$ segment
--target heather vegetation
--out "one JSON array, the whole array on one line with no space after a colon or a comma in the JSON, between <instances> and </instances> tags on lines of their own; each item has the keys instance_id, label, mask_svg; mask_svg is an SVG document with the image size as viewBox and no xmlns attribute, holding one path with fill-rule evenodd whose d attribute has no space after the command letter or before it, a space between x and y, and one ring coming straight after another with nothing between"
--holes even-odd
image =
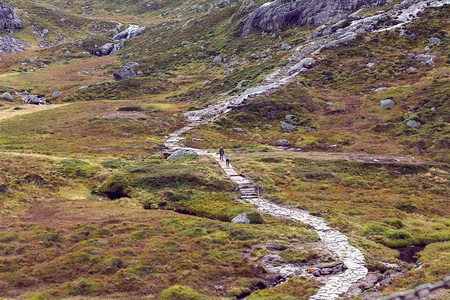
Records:
<instances>
[{"instance_id":1,"label":"heather vegetation","mask_svg":"<svg viewBox=\"0 0 450 300\"><path fill-rule=\"evenodd\" d=\"M133 299L308 299L325 284L329 274L312 273L337 268L342 273L342 260L331 252L310 226L290 219L272 217L246 202L238 187L211 156L193 154L169 159L165 143L172 133L189 123L185 114L241 93L264 82L267 75L289 64L296 47L315 44L308 39L318 26L286 26L274 32L256 30L247 36L240 35L247 16L266 1L170 1L103 0L99 1L37 1L10 0L23 22L23 29L14 31L14 36L29 44L25 51L0 55L0 299L114 298ZM318 51L314 63L282 87L248 99L242 104L183 134L183 145L216 153L221 145L231 156L234 170L255 184L263 197L271 202L308 211L347 236L351 244L363 253L370 278L354 284L346 299L378 297L440 280L448 274L450 246L449 197L449 4L426 10L402 28L358 35L350 42ZM398 259L400 250L412 245L425 248L418 255L421 268ZM145 28L135 37L121 40L113 38L132 23ZM362 9L358 16L371 16L395 6L399 1L382 6ZM23 104L28 95L45 98L51 105ZM349 25L351 19L326 23L331 32ZM303 270L305 277L277 272L282 267ZM119 45L115 52L99 55L98 50L109 43ZM376 28L395 25L396 20L382 19ZM132 77L116 81L117 72L126 70ZM245 216L251 224L235 224L238 216ZM440 291L443 300L449 293Z\"/></svg>"}]
</instances>

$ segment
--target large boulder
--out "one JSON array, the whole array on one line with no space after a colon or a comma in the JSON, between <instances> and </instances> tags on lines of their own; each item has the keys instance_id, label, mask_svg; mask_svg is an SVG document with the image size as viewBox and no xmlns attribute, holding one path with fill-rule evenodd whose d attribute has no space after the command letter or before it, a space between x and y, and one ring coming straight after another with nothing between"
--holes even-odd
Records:
<instances>
[{"instance_id":1,"label":"large boulder","mask_svg":"<svg viewBox=\"0 0 450 300\"><path fill-rule=\"evenodd\" d=\"M248 218L246 213L244 213L237 216L231 220L231 223L238 224L250 224L251 222L249 218Z\"/></svg>"},{"instance_id":2,"label":"large boulder","mask_svg":"<svg viewBox=\"0 0 450 300\"><path fill-rule=\"evenodd\" d=\"M317 25L321 25L333 21L339 20L343 18L348 14L364 6L376 6L386 4L387 0L331 0L327 1L315 0L296 0L290 1L276 0L264 4L247 16L241 28L241 35L247 35L256 30L271 31L276 31L286 26L293 25L300 25L304 26Z\"/></svg>"},{"instance_id":3,"label":"large boulder","mask_svg":"<svg viewBox=\"0 0 450 300\"><path fill-rule=\"evenodd\" d=\"M177 150L168 157L167 159L172 159L188 155L189 154L191 154L191 152L185 149L181 149Z\"/></svg>"},{"instance_id":4,"label":"large boulder","mask_svg":"<svg viewBox=\"0 0 450 300\"><path fill-rule=\"evenodd\" d=\"M12 96L9 92L5 92L2 96L3 99L8 101L12 101L14 100Z\"/></svg>"},{"instance_id":5,"label":"large boulder","mask_svg":"<svg viewBox=\"0 0 450 300\"><path fill-rule=\"evenodd\" d=\"M120 69L116 70L113 74L115 80L124 80L129 79L135 77L137 77L137 74L131 68L125 67L121 67Z\"/></svg>"}]
</instances>

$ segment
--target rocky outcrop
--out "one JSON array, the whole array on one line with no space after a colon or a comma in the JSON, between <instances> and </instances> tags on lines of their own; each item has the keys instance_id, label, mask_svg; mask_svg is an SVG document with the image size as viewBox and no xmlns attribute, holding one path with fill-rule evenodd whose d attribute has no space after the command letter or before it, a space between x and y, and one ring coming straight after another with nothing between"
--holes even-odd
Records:
<instances>
[{"instance_id":1,"label":"rocky outcrop","mask_svg":"<svg viewBox=\"0 0 450 300\"><path fill-rule=\"evenodd\" d=\"M143 34L146 29L146 27L140 27L137 25L130 25L130 26L121 32L117 34L113 37L114 40L123 41L121 40L126 40L139 35Z\"/></svg>"},{"instance_id":2,"label":"rocky outcrop","mask_svg":"<svg viewBox=\"0 0 450 300\"><path fill-rule=\"evenodd\" d=\"M94 55L99 56L105 56L118 51L119 50L123 48L124 44L122 43L107 43L99 48L92 51L90 52Z\"/></svg>"},{"instance_id":3,"label":"rocky outcrop","mask_svg":"<svg viewBox=\"0 0 450 300\"><path fill-rule=\"evenodd\" d=\"M22 29L23 27L22 21L16 11L11 7L3 3L0 3L0 29L12 30L15 29Z\"/></svg>"},{"instance_id":4,"label":"rocky outcrop","mask_svg":"<svg viewBox=\"0 0 450 300\"><path fill-rule=\"evenodd\" d=\"M386 4L390 0L331 0L327 1L313 0L277 0L264 4L249 15L244 21L241 31L241 35L247 35L256 30L275 31L283 27L295 24L304 26L315 25L321 25L333 21L341 19L346 16L351 12L359 8L377 6Z\"/></svg>"}]
</instances>

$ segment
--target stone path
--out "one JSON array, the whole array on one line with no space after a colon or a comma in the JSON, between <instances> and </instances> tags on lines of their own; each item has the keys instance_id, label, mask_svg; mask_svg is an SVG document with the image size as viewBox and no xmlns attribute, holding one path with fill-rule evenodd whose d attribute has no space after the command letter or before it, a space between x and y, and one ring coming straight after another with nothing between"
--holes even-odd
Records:
<instances>
[{"instance_id":1,"label":"stone path","mask_svg":"<svg viewBox=\"0 0 450 300\"><path fill-rule=\"evenodd\" d=\"M184 139L181 134L185 133L196 126L203 123L199 118L191 118L191 123L171 134L165 144L166 148L172 152L180 149L184 149L199 155L208 155L214 158L219 164L230 179L237 184L241 193L241 199L256 206L259 211L278 218L290 219L310 225L330 251L336 255L344 264L348 269L341 274L330 276L327 282L317 293L309 299L314 300L330 300L338 298L340 294L347 292L350 286L367 275L368 271L364 264L364 256L358 249L350 245L347 237L337 230L332 228L327 225L323 218L312 216L306 211L291 207L278 205L270 202L260 197L256 186L244 177L238 174L232 166L226 166L225 161L220 160L220 156L216 153L212 153L205 150L192 148L183 146L180 142Z\"/></svg>"}]
</instances>

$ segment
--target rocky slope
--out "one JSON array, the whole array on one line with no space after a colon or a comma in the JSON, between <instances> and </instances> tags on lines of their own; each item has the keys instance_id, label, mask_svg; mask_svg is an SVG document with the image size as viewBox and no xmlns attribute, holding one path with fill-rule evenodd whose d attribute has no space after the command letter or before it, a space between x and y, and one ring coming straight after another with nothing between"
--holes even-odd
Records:
<instances>
[{"instance_id":1,"label":"rocky slope","mask_svg":"<svg viewBox=\"0 0 450 300\"><path fill-rule=\"evenodd\" d=\"M315 25L315 26L342 19L352 11L365 7L379 6L393 1L379 0L339 0L327 1L287 0L276 0L274 1L265 3L249 15L244 21L241 31L241 35L247 35L256 30L273 31L277 31L284 27L291 25L297 25L306 26Z\"/></svg>"}]
</instances>

